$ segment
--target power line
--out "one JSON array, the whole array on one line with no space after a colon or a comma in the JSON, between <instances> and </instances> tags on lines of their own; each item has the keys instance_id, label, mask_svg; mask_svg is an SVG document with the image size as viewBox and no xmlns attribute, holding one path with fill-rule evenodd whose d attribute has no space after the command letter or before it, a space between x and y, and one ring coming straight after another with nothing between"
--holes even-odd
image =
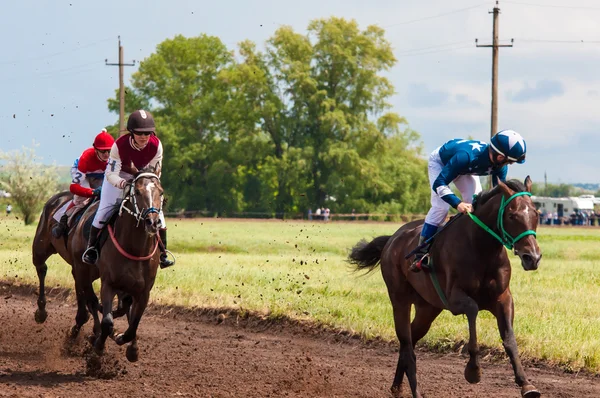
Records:
<instances>
[{"instance_id":1,"label":"power line","mask_svg":"<svg viewBox=\"0 0 600 398\"><path fill-rule=\"evenodd\" d=\"M421 48L413 49L403 50L399 52L400 55L404 55L409 53L420 52L420 51L432 49L437 48L450 46L459 44L463 44L469 42L469 43L472 41L468 40L462 40L464 41L449 43L432 46Z\"/></svg>"},{"instance_id":2,"label":"power line","mask_svg":"<svg viewBox=\"0 0 600 398\"><path fill-rule=\"evenodd\" d=\"M582 40L584 39L576 40L556 40L536 39L515 39L524 42L550 43L572 44L596 44L600 43L600 40Z\"/></svg>"},{"instance_id":3,"label":"power line","mask_svg":"<svg viewBox=\"0 0 600 398\"><path fill-rule=\"evenodd\" d=\"M453 51L463 49L469 48L473 48L471 44L466 46L457 47L453 48L441 49L432 51L428 51L403 55L399 55L398 58L403 58L415 56L431 54L449 51Z\"/></svg>"},{"instance_id":4,"label":"power line","mask_svg":"<svg viewBox=\"0 0 600 398\"><path fill-rule=\"evenodd\" d=\"M477 4L477 5L451 11L444 13L426 17L397 23L384 26L381 28L387 28L401 25L405 25L426 20L437 18L465 11L483 6L489 4L489 1L486 2Z\"/></svg>"}]
</instances>

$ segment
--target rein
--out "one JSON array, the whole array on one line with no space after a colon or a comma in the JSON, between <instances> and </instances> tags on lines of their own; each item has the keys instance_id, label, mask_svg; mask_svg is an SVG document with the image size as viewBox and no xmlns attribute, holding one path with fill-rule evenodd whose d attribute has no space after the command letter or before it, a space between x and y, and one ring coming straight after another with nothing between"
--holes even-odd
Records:
<instances>
[{"instance_id":1,"label":"rein","mask_svg":"<svg viewBox=\"0 0 600 398\"><path fill-rule=\"evenodd\" d=\"M121 203L119 211L119 218L123 213L124 210L136 219L136 228L139 227L140 222L145 220L150 214L154 213L161 214L163 199L161 196L161 207L159 208L152 207L140 210L138 206L134 190L134 186L136 181L141 178L155 178L159 180L159 177L153 173L141 173L136 177L129 186L129 192L125 197ZM118 242L114 234L114 231L111 225L108 225L108 231L113 244L120 254L129 259L135 261L145 261L151 259L155 254L161 239L157 233L156 240L153 251L149 255L140 257L131 255L124 250ZM129 209L126 205L127 201L133 204L134 210Z\"/></svg>"},{"instance_id":2,"label":"rein","mask_svg":"<svg viewBox=\"0 0 600 398\"><path fill-rule=\"evenodd\" d=\"M512 237L504 228L503 216L506 208L511 201L517 197L522 196L531 196L531 192L518 192L508 198L506 201L503 195L502 198L501 205L498 213L497 226L501 234L500 236L490 228L478 218L478 217L471 213L467 213L474 222L497 240L508 249L512 251L514 244L524 237L531 235L536 236L536 232L532 230L528 230L523 232L516 237Z\"/></svg>"}]
</instances>

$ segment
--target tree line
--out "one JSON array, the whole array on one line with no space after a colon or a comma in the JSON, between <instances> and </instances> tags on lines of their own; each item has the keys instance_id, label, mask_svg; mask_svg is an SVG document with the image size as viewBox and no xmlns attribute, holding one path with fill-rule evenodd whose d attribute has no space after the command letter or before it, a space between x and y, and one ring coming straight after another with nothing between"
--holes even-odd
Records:
<instances>
[{"instance_id":1,"label":"tree line","mask_svg":"<svg viewBox=\"0 0 600 398\"><path fill-rule=\"evenodd\" d=\"M150 110L156 118L157 133L164 146L163 184L168 194L170 211L185 210L205 210L225 215L237 212L265 212L282 217L325 206L336 212L419 213L427 210L430 194L419 135L409 128L405 119L391 110L390 100L395 89L385 74L396 62L391 45L384 37L384 30L374 25L361 30L356 22L338 18L313 20L309 25L306 34L299 34L289 27L278 28L261 51L251 40L240 43L235 50L230 49L217 37L206 35L191 37L176 36L159 44L154 53L141 62L126 89L126 113L142 108ZM107 102L110 110L118 113L119 104L117 95ZM119 127L115 125L108 129L116 135Z\"/></svg>"}]
</instances>

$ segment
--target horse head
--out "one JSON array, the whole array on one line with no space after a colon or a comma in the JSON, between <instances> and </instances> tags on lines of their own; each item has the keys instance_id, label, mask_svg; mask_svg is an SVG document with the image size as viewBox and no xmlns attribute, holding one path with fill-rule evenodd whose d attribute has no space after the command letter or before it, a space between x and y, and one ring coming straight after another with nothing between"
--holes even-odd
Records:
<instances>
[{"instance_id":1,"label":"horse head","mask_svg":"<svg viewBox=\"0 0 600 398\"><path fill-rule=\"evenodd\" d=\"M160 180L160 163L154 168L147 168L136 173L132 182L129 187L130 191L128 196L133 207L133 216L137 219L138 223L143 222L146 232L152 236L156 234L161 225L161 223L159 215L162 209L164 192Z\"/></svg>"},{"instance_id":2,"label":"horse head","mask_svg":"<svg viewBox=\"0 0 600 398\"><path fill-rule=\"evenodd\" d=\"M500 200L490 201L495 207L493 213L497 214L497 220L495 228L491 228L497 239L509 249L513 249L515 254L519 256L522 265L525 270L537 270L542 255L536 239L536 232L538 224L538 215L537 210L531 198L531 190L532 182L529 176L522 182L515 180L504 182L500 181L496 187L482 196L480 201L485 202L489 199L500 196Z\"/></svg>"}]
</instances>

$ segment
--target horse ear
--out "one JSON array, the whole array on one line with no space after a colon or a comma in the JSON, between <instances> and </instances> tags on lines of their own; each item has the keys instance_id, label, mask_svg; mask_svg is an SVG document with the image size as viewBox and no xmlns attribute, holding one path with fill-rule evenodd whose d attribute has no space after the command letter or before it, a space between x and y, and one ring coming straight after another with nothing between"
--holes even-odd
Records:
<instances>
[{"instance_id":1,"label":"horse ear","mask_svg":"<svg viewBox=\"0 0 600 398\"><path fill-rule=\"evenodd\" d=\"M509 197L515 194L515 192L507 185L503 182L502 181L498 181L498 185L504 194Z\"/></svg>"},{"instance_id":2,"label":"horse ear","mask_svg":"<svg viewBox=\"0 0 600 398\"><path fill-rule=\"evenodd\" d=\"M161 171L161 164L159 161L154 167L154 174L160 177Z\"/></svg>"},{"instance_id":3,"label":"horse ear","mask_svg":"<svg viewBox=\"0 0 600 398\"><path fill-rule=\"evenodd\" d=\"M139 171L134 164L132 160L130 165L132 172L133 170L133 174L135 174L139 173Z\"/></svg>"},{"instance_id":4,"label":"horse ear","mask_svg":"<svg viewBox=\"0 0 600 398\"><path fill-rule=\"evenodd\" d=\"M524 182L524 186L525 185L528 192L531 192L532 186L532 181L529 175L525 178Z\"/></svg>"}]
</instances>

